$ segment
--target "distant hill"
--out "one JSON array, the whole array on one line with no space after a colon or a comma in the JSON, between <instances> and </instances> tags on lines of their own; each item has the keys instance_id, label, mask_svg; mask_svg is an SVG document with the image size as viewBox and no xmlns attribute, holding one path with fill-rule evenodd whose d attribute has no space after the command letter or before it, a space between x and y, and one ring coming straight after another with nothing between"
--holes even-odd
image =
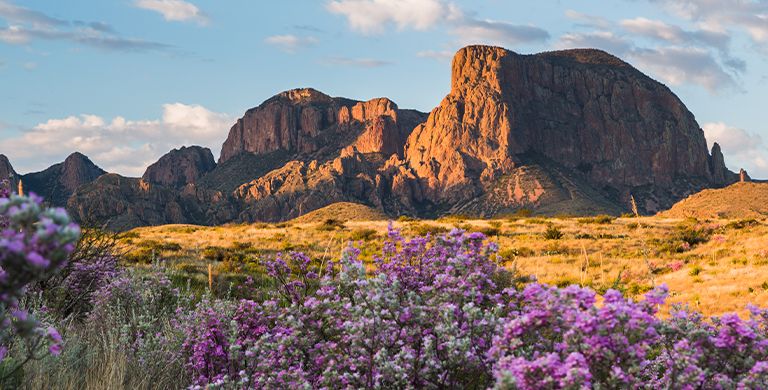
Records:
<instances>
[{"instance_id":1,"label":"distant hill","mask_svg":"<svg viewBox=\"0 0 768 390\"><path fill-rule=\"evenodd\" d=\"M768 183L759 183L746 182L742 183L736 183L722 189L708 189L692 195L676 204L669 210L659 213L661 217L680 218L690 217L703 218L763 218L768 217Z\"/></svg>"},{"instance_id":2,"label":"distant hill","mask_svg":"<svg viewBox=\"0 0 768 390\"><path fill-rule=\"evenodd\" d=\"M310 223L323 222L329 219L334 219L342 221L374 221L391 219L385 213L372 207L360 204L347 202L338 202L310 212L292 220L292 222L299 223Z\"/></svg>"}]
</instances>

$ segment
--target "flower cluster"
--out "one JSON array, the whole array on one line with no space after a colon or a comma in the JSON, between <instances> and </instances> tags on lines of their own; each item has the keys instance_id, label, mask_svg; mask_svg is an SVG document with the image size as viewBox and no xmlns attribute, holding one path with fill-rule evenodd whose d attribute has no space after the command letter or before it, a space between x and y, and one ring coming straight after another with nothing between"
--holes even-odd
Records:
<instances>
[{"instance_id":1,"label":"flower cluster","mask_svg":"<svg viewBox=\"0 0 768 390\"><path fill-rule=\"evenodd\" d=\"M678 309L670 320L656 316L668 293L663 285L651 291L641 301L633 301L610 289L600 298L591 290L574 286L560 288L533 283L518 289L517 280L496 263L495 246L478 233L467 234L457 230L440 237L405 239L393 230L382 254L368 267L358 260L358 251L350 246L337 264L323 264L298 253L284 254L264 264L275 285L273 297L261 302L203 301L186 321L184 351L186 365L196 387L269 388L463 388L530 389L633 388L765 388L768 384L768 311L754 309L750 321L732 315L706 320L697 314Z\"/></svg>"},{"instance_id":2,"label":"flower cluster","mask_svg":"<svg viewBox=\"0 0 768 390\"><path fill-rule=\"evenodd\" d=\"M29 286L50 277L64 266L80 235L79 227L71 222L66 212L62 209L46 209L41 204L41 199L33 195L26 197L11 194L6 190L2 193L8 197L0 197L0 355L5 355L12 339L18 336L32 352L46 339L50 342L50 352L56 354L60 348L61 338L55 330L43 328L34 317L20 307L20 301L25 295Z\"/></svg>"}]
</instances>

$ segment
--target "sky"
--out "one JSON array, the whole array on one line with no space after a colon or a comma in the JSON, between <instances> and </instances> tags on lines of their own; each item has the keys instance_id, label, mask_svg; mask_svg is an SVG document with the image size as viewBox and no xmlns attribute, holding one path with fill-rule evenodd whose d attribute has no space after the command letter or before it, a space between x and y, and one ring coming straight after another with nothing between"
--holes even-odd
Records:
<instances>
[{"instance_id":1,"label":"sky","mask_svg":"<svg viewBox=\"0 0 768 390\"><path fill-rule=\"evenodd\" d=\"M210 147L216 157L231 125L247 110L281 91L310 86L330 95L365 100L386 95L401 107L431 111L450 89L450 60L455 51L468 44L495 44L522 54L566 48L593 47L613 53L671 88L694 113L710 144L720 142L729 169L745 168L754 177L768 177L768 0L364 0L66 0L0 0L0 153L7 155L18 173L36 172L63 160L69 153L80 150L105 170L139 177L147 166L173 148L191 144Z\"/></svg>"}]
</instances>

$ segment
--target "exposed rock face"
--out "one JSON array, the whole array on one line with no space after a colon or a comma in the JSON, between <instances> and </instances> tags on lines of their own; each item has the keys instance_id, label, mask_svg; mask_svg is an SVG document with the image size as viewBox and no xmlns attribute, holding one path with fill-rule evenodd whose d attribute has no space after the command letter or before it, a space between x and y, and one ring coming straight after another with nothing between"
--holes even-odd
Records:
<instances>
[{"instance_id":1,"label":"exposed rock face","mask_svg":"<svg viewBox=\"0 0 768 390\"><path fill-rule=\"evenodd\" d=\"M93 163L88 157L80 153L76 152L68 156L64 162L54 165L41 172L31 173L23 176L24 186L29 191L34 192L43 197L46 201L55 206L62 207L66 206L68 198L74 193L76 189L85 184L91 183L106 172Z\"/></svg>"},{"instance_id":2,"label":"exposed rock face","mask_svg":"<svg viewBox=\"0 0 768 390\"><path fill-rule=\"evenodd\" d=\"M88 226L101 226L105 225L114 230L122 230L138 226L188 222L182 207L176 200L176 195L171 191L163 187L150 184L140 179L123 177L116 174L107 174L102 176L95 181L78 189L68 202L68 210L77 221Z\"/></svg>"},{"instance_id":3,"label":"exposed rock face","mask_svg":"<svg viewBox=\"0 0 768 390\"><path fill-rule=\"evenodd\" d=\"M374 99L367 102L360 102L343 98L332 98L313 89L308 88L287 91L270 98L259 106L249 110L232 128L223 146L219 162L223 163L240 154L251 153L260 155L280 151L301 156L305 159L310 156L323 159L334 155L351 143L356 143L359 149L367 153L401 153L403 143L412 128L423 119L424 114L410 110L399 110L395 103L385 98Z\"/></svg>"},{"instance_id":4,"label":"exposed rock face","mask_svg":"<svg viewBox=\"0 0 768 390\"><path fill-rule=\"evenodd\" d=\"M232 207L231 202L226 196L216 191L198 188L192 183L179 189L151 183L139 178L130 178L110 173L102 176L91 183L81 186L69 199L67 209L77 221L87 226L104 226L113 230L124 230L139 226L179 223L210 224L219 224L234 220L237 215Z\"/></svg>"},{"instance_id":5,"label":"exposed rock face","mask_svg":"<svg viewBox=\"0 0 768 390\"><path fill-rule=\"evenodd\" d=\"M143 180L150 183L163 185L169 187L179 188L189 184L194 184L198 179L214 169L216 165L213 155L209 149L197 146L191 146L173 150L163 156L155 163L149 166L143 176Z\"/></svg>"},{"instance_id":6,"label":"exposed rock face","mask_svg":"<svg viewBox=\"0 0 768 390\"><path fill-rule=\"evenodd\" d=\"M471 46L460 50L453 60L451 92L430 115L426 123L417 127L410 136L405 147L405 160L419 179L425 196L434 203L448 207L467 202L492 188L501 177L513 173L522 163L520 156L524 154L539 156L584 176L587 182L620 204L625 205L631 193L638 192L643 211L654 211L652 207L668 207L683 196L704 187L722 185L727 182L722 156L710 160L703 133L694 117L668 88L644 75L620 59L598 50L571 50L530 55L519 55L499 47ZM714 179L715 171L723 174Z\"/></svg>"},{"instance_id":7,"label":"exposed rock face","mask_svg":"<svg viewBox=\"0 0 768 390\"><path fill-rule=\"evenodd\" d=\"M669 89L614 56L598 50L570 50L523 56L498 47L472 46L459 50L453 61L451 91L429 115L402 109L386 97L363 102L329 96L312 89L298 89L280 93L245 113L230 130L217 166L207 149L196 147L173 151L151 166L140 180L107 175L78 189L67 205L80 220L107 220L113 229L150 224L181 223L216 224L233 221L278 221L293 218L336 202L362 203L393 216L404 214L432 217L451 212L487 217L526 208L542 214L617 214L629 210L629 199L634 196L641 212L650 213L670 207L674 202L702 189L723 186L738 180L738 175L727 170L719 144L714 144L710 155L704 136L693 115Z\"/></svg>"},{"instance_id":8,"label":"exposed rock face","mask_svg":"<svg viewBox=\"0 0 768 390\"><path fill-rule=\"evenodd\" d=\"M11 185L15 186L17 182L18 176L6 155L0 154L0 180L11 179Z\"/></svg>"},{"instance_id":9,"label":"exposed rock face","mask_svg":"<svg viewBox=\"0 0 768 390\"><path fill-rule=\"evenodd\" d=\"M724 185L729 181L725 178L730 175L724 163L724 157L722 153L721 148L719 144L715 142L712 147L711 154L709 162L710 166L710 170L712 173L712 182L718 185Z\"/></svg>"}]
</instances>

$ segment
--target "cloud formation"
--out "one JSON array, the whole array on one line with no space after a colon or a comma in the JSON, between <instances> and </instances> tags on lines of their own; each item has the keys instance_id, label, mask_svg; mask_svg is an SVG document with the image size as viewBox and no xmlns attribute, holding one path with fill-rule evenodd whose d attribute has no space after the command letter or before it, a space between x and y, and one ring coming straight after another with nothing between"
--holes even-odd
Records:
<instances>
[{"instance_id":1,"label":"cloud formation","mask_svg":"<svg viewBox=\"0 0 768 390\"><path fill-rule=\"evenodd\" d=\"M693 84L702 86L713 93L729 88L736 88L737 84L731 75L724 71L720 64L705 50L696 48L678 47L673 46L653 49L634 49L627 56L636 63L640 68L648 70L660 78L665 82L672 85Z\"/></svg>"},{"instance_id":2,"label":"cloud formation","mask_svg":"<svg viewBox=\"0 0 768 390\"><path fill-rule=\"evenodd\" d=\"M138 39L121 37L109 24L98 22L70 21L54 18L40 12L17 6L5 0L0 0L0 17L9 24L5 27L0 27L0 42L13 45L24 45L36 40L65 41L106 50L135 52L140 51L162 51L174 49L170 45Z\"/></svg>"},{"instance_id":3,"label":"cloud formation","mask_svg":"<svg viewBox=\"0 0 768 390\"><path fill-rule=\"evenodd\" d=\"M763 141L762 137L758 134L751 133L745 130L728 125L722 122L716 122L712 123L707 123L702 126L710 149L712 145L715 141L721 146L725 159L726 165L732 170L737 172L741 168L746 169L750 175L755 178L762 179L768 178L768 146Z\"/></svg>"},{"instance_id":4,"label":"cloud formation","mask_svg":"<svg viewBox=\"0 0 768 390\"><path fill-rule=\"evenodd\" d=\"M742 30L750 37L754 44L764 49L768 49L768 2L763 0L754 1L748 0L647 0L653 3L661 4L682 18L692 21L716 31Z\"/></svg>"},{"instance_id":5,"label":"cloud formation","mask_svg":"<svg viewBox=\"0 0 768 390\"><path fill-rule=\"evenodd\" d=\"M351 29L365 34L374 34L383 32L387 27L393 25L400 30L410 29L419 30L426 30L447 19L451 19L457 16L458 10L454 4L439 0L335 0L328 3L327 8L331 13L343 15L347 20Z\"/></svg>"},{"instance_id":6,"label":"cloud formation","mask_svg":"<svg viewBox=\"0 0 768 390\"><path fill-rule=\"evenodd\" d=\"M78 151L87 155L97 164L108 171L131 176L141 176L145 168L171 149L186 145L210 146L216 156L219 152L220 146L234 120L230 115L213 112L202 106L173 103L163 105L163 114L160 119L148 120L128 120L120 116L107 120L101 116L87 114L47 120L26 131L17 137L0 140L0 150L9 157L16 170L25 173L32 170L40 170L46 167L38 165L44 162L50 164L62 161L71 152Z\"/></svg>"},{"instance_id":7,"label":"cloud formation","mask_svg":"<svg viewBox=\"0 0 768 390\"><path fill-rule=\"evenodd\" d=\"M329 65L344 66L357 67L368 68L372 68L384 66L393 64L389 61L367 58L334 57L326 57L323 62Z\"/></svg>"},{"instance_id":8,"label":"cloud formation","mask_svg":"<svg viewBox=\"0 0 768 390\"><path fill-rule=\"evenodd\" d=\"M398 30L425 30L439 26L445 26L456 38L455 45L479 44L489 44L513 46L522 43L546 41L549 37L549 32L535 26L511 23L503 21L476 18L473 13L467 13L454 3L446 0L335 0L328 3L327 8L331 13L344 15L351 29L366 35L379 34L393 26Z\"/></svg>"},{"instance_id":9,"label":"cloud formation","mask_svg":"<svg viewBox=\"0 0 768 390\"><path fill-rule=\"evenodd\" d=\"M161 14L166 21L182 21L180 22L190 21L195 22L201 25L208 25L208 19L196 5L182 0L136 0L134 3L136 7L153 11Z\"/></svg>"},{"instance_id":10,"label":"cloud formation","mask_svg":"<svg viewBox=\"0 0 768 390\"><path fill-rule=\"evenodd\" d=\"M291 34L287 34L285 35L275 35L265 38L265 43L272 45L285 52L290 53L294 53L301 49L313 46L315 46L319 41L315 36L298 36Z\"/></svg>"},{"instance_id":11,"label":"cloud formation","mask_svg":"<svg viewBox=\"0 0 768 390\"><path fill-rule=\"evenodd\" d=\"M731 55L732 36L727 32L709 28L685 29L677 25L658 20L639 17L632 19L626 19L613 23L601 17L567 11L566 16L593 31L567 33L561 36L555 46L560 48L591 47L602 49L630 60L642 70L650 73L665 83L673 85L691 84L701 86L713 94L726 90L739 90L738 76L746 70L746 62Z\"/></svg>"},{"instance_id":12,"label":"cloud formation","mask_svg":"<svg viewBox=\"0 0 768 390\"><path fill-rule=\"evenodd\" d=\"M456 35L459 43L463 45L474 44L487 44L505 46L515 46L522 43L537 42L545 42L550 36L546 30L533 26L508 23L508 22L490 20L486 19L482 20L469 17L465 17L458 22L452 30L452 34Z\"/></svg>"}]
</instances>

